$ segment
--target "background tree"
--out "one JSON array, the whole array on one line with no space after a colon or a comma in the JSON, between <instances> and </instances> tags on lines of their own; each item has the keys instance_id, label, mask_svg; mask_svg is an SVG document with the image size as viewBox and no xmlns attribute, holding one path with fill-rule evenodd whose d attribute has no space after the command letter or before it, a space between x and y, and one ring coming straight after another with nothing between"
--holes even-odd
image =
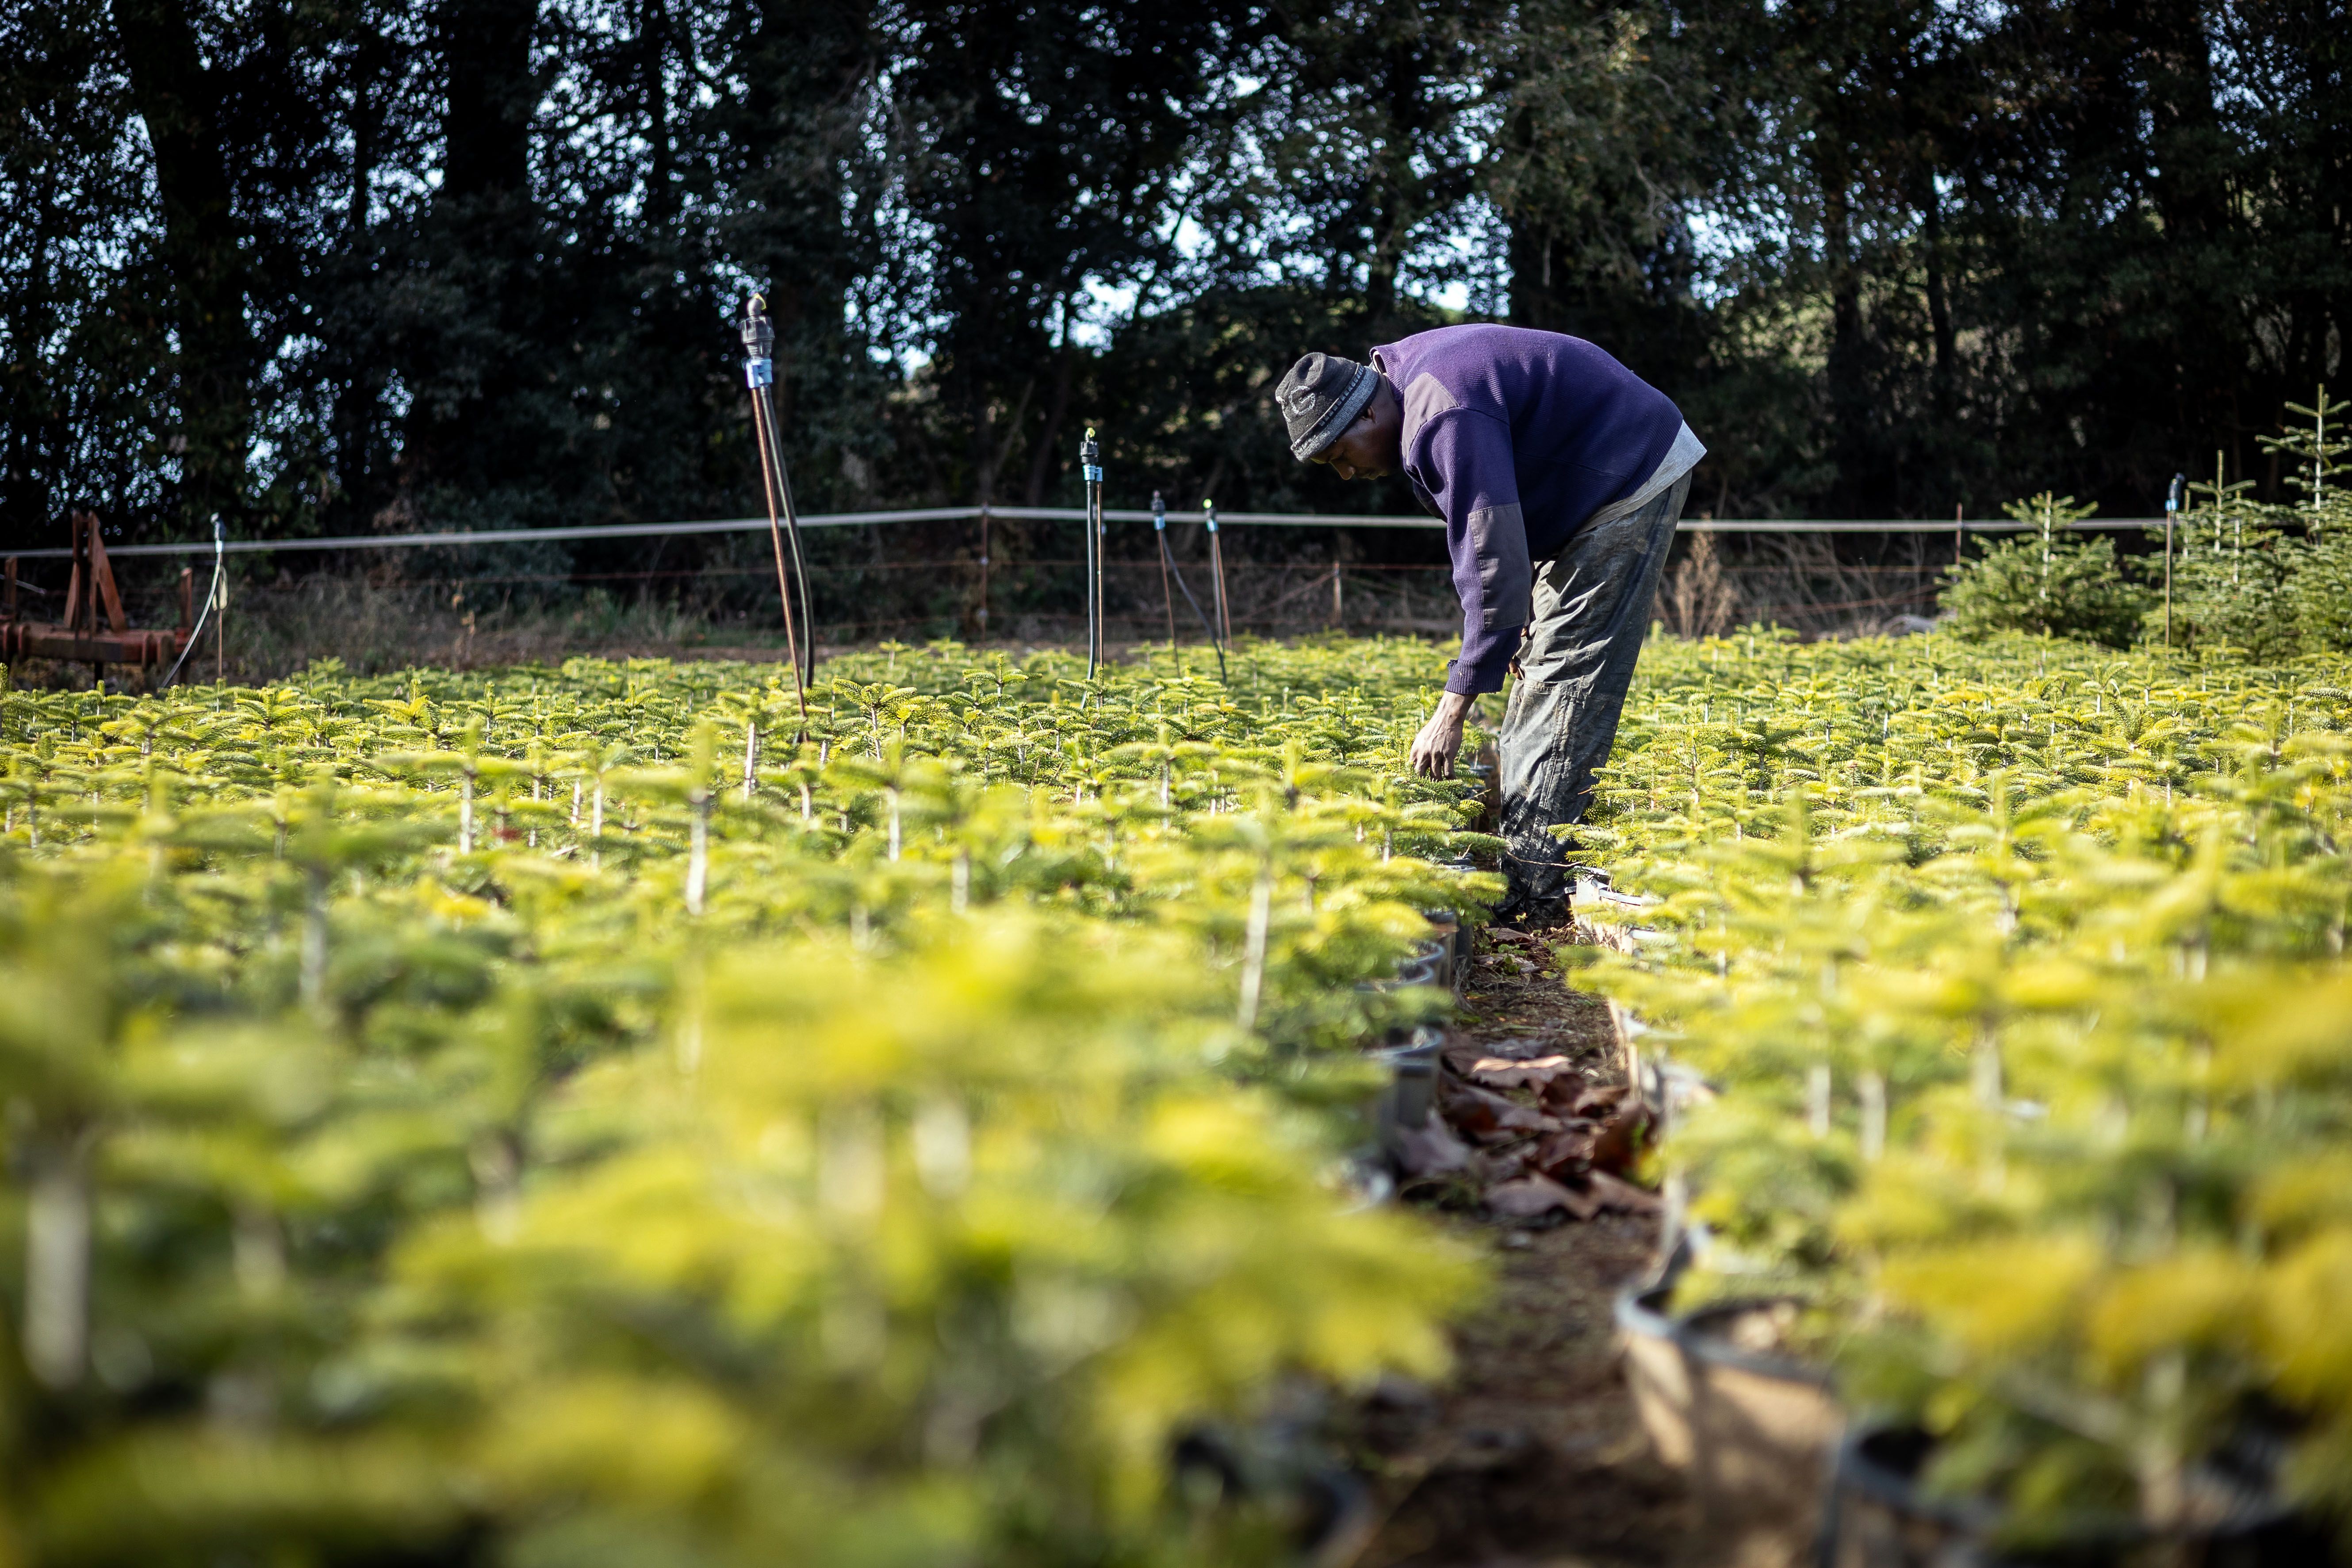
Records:
<instances>
[{"instance_id":1,"label":"background tree","mask_svg":"<svg viewBox=\"0 0 2352 1568\"><path fill-rule=\"evenodd\" d=\"M2282 479L2253 440L2340 364L2352 288L2351 105L2343 0L2042 0L2000 7L1899 0L1433 0L1300 12L1247 0L1184 6L860 0L498 0L344 5L117 0L0 18L0 528L9 541L55 542L65 510L95 504L123 537L192 534L216 510L249 535L744 515L757 497L729 319L756 287L777 315L794 476L808 506L1070 500L1076 427L1096 422L1110 439L1115 501L1398 510L1401 493L1339 485L1288 460L1265 401L1273 376L1307 348L1350 352L1449 319L1506 319L1592 337L1672 394L1710 445L1693 508L1733 515L1945 516L2050 485L2123 515L2150 510L2171 472L2224 457L2273 501ZM542 579L607 569L605 556L552 547L522 554ZM668 542L668 564L723 560L733 544ZM880 541L839 539L831 556L880 558ZM946 542L902 535L888 547L936 558Z\"/></svg>"}]
</instances>

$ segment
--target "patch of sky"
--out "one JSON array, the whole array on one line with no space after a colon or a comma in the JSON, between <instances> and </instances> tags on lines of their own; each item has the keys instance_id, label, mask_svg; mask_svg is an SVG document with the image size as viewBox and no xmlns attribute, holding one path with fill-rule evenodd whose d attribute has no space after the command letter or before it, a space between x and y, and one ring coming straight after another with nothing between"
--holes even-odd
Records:
<instances>
[{"instance_id":1,"label":"patch of sky","mask_svg":"<svg viewBox=\"0 0 2352 1568\"><path fill-rule=\"evenodd\" d=\"M1730 276L1739 261L1754 253L1756 237L1753 226L1735 221L1730 214L1719 208L1701 206L1684 213L1682 219L1689 235L1696 264L1692 279L1692 294L1700 303L1712 306L1722 302L1738 291ZM1785 244L1785 226L1779 237Z\"/></svg>"}]
</instances>

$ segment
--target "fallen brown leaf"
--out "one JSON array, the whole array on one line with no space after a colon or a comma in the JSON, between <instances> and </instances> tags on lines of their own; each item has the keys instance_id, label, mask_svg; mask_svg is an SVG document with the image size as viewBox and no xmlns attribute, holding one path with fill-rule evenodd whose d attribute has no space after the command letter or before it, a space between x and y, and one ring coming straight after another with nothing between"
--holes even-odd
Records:
<instances>
[{"instance_id":1,"label":"fallen brown leaf","mask_svg":"<svg viewBox=\"0 0 2352 1568\"><path fill-rule=\"evenodd\" d=\"M1559 1209L1580 1219L1590 1219L1600 1207L1594 1200L1545 1176L1537 1173L1491 1186L1485 1194L1485 1201L1491 1212L1506 1217L1530 1218Z\"/></svg>"},{"instance_id":2,"label":"fallen brown leaf","mask_svg":"<svg viewBox=\"0 0 2352 1568\"><path fill-rule=\"evenodd\" d=\"M1539 1104L1547 1112L1565 1118L1578 1117L1576 1107L1583 1101L1586 1087L1580 1070L1559 1074L1543 1084L1539 1090Z\"/></svg>"},{"instance_id":3,"label":"fallen brown leaf","mask_svg":"<svg viewBox=\"0 0 2352 1568\"><path fill-rule=\"evenodd\" d=\"M1663 1207L1663 1202L1657 1195L1604 1172L1596 1170L1587 1176L1591 1194L1600 1205L1634 1214L1656 1213Z\"/></svg>"},{"instance_id":4,"label":"fallen brown leaf","mask_svg":"<svg viewBox=\"0 0 2352 1568\"><path fill-rule=\"evenodd\" d=\"M1528 1158L1532 1146L1523 1142L1515 1144L1506 1143L1476 1149L1463 1174L1482 1189L1531 1173Z\"/></svg>"},{"instance_id":5,"label":"fallen brown leaf","mask_svg":"<svg viewBox=\"0 0 2352 1568\"><path fill-rule=\"evenodd\" d=\"M1595 1131L1589 1123L1565 1128L1546 1137L1532 1152L1528 1161L1537 1171L1556 1178L1580 1174L1590 1163Z\"/></svg>"},{"instance_id":6,"label":"fallen brown leaf","mask_svg":"<svg viewBox=\"0 0 2352 1568\"><path fill-rule=\"evenodd\" d=\"M1465 1071L1465 1075L1488 1088L1545 1087L1563 1075L1576 1072L1567 1057L1556 1054L1529 1060L1520 1060L1494 1056L1478 1057Z\"/></svg>"},{"instance_id":7,"label":"fallen brown leaf","mask_svg":"<svg viewBox=\"0 0 2352 1568\"><path fill-rule=\"evenodd\" d=\"M1632 1092L1627 1087L1621 1086L1584 1086L1568 1110L1571 1115L1601 1121L1625 1102Z\"/></svg>"},{"instance_id":8,"label":"fallen brown leaf","mask_svg":"<svg viewBox=\"0 0 2352 1568\"><path fill-rule=\"evenodd\" d=\"M1650 1122L1646 1108L1637 1102L1622 1108L1603 1122L1594 1139L1590 1157L1595 1170L1622 1173L1631 1168L1638 1157Z\"/></svg>"},{"instance_id":9,"label":"fallen brown leaf","mask_svg":"<svg viewBox=\"0 0 2352 1568\"><path fill-rule=\"evenodd\" d=\"M1460 1131L1483 1139L1528 1132L1550 1132L1561 1126L1558 1121L1502 1095L1449 1079L1439 1079L1438 1107L1444 1117Z\"/></svg>"},{"instance_id":10,"label":"fallen brown leaf","mask_svg":"<svg viewBox=\"0 0 2352 1568\"><path fill-rule=\"evenodd\" d=\"M1422 1128L1401 1128L1393 1134L1397 1162L1407 1175L1424 1176L1468 1169L1474 1158L1472 1150L1443 1121L1432 1116Z\"/></svg>"},{"instance_id":11,"label":"fallen brown leaf","mask_svg":"<svg viewBox=\"0 0 2352 1568\"><path fill-rule=\"evenodd\" d=\"M1463 1042L1448 1047L1449 1058L1461 1052L1470 1059L1490 1057L1514 1061L1524 1061L1558 1053L1558 1043L1553 1038L1539 1037L1514 1037L1493 1042Z\"/></svg>"}]
</instances>

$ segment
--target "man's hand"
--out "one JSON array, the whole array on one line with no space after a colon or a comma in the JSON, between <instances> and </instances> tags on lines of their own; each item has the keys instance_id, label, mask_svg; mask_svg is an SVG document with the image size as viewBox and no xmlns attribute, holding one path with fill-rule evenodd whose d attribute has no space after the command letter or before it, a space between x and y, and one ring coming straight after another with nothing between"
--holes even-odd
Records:
<instances>
[{"instance_id":1,"label":"man's hand","mask_svg":"<svg viewBox=\"0 0 2352 1568\"><path fill-rule=\"evenodd\" d=\"M1420 731L1411 749L1410 762L1414 773L1441 779L1452 776L1454 760L1462 745L1465 719L1474 700L1471 696L1448 691L1442 694L1437 710Z\"/></svg>"}]
</instances>

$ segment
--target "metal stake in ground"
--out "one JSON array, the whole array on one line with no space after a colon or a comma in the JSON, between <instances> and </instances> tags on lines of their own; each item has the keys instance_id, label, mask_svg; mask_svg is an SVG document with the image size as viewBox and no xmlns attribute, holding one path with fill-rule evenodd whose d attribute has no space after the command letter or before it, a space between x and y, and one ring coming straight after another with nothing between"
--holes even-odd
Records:
<instances>
[{"instance_id":1,"label":"metal stake in ground","mask_svg":"<svg viewBox=\"0 0 2352 1568\"><path fill-rule=\"evenodd\" d=\"M2164 598L2163 641L2166 647L2170 647L2172 600L2172 561L2175 521L2185 483L2185 474L2175 473L2168 488L2166 503L2164 547Z\"/></svg>"},{"instance_id":2,"label":"metal stake in ground","mask_svg":"<svg viewBox=\"0 0 2352 1568\"><path fill-rule=\"evenodd\" d=\"M1229 644L1232 638L1229 603L1222 561L1217 518L1213 500L1204 498L1202 504L1210 547L1213 576L1213 595L1218 626L1221 635L1221 665L1223 645Z\"/></svg>"},{"instance_id":3,"label":"metal stake in ground","mask_svg":"<svg viewBox=\"0 0 2352 1568\"><path fill-rule=\"evenodd\" d=\"M1101 488L1104 477L1095 429L1088 426L1082 439L1080 455L1086 500L1086 547L1084 552L1087 625L1087 679L1094 679L1102 656L1101 598Z\"/></svg>"},{"instance_id":4,"label":"metal stake in ground","mask_svg":"<svg viewBox=\"0 0 2352 1568\"><path fill-rule=\"evenodd\" d=\"M1162 565L1163 595L1168 638L1171 654L1176 647L1176 633L1173 615L1172 561L1166 537L1166 518L1164 502L1160 491L1155 490L1152 496L1151 508L1156 538Z\"/></svg>"},{"instance_id":5,"label":"metal stake in ground","mask_svg":"<svg viewBox=\"0 0 2352 1568\"><path fill-rule=\"evenodd\" d=\"M773 408L772 328L761 296L755 294L748 302L740 330L746 353L745 374L751 399L779 593L801 718L801 740L806 737L806 686L814 676L813 658L804 669L785 557L785 534L789 530L793 573L799 577L803 598L801 621L809 619L806 578ZM814 650L812 625L811 653Z\"/></svg>"},{"instance_id":6,"label":"metal stake in ground","mask_svg":"<svg viewBox=\"0 0 2352 1568\"><path fill-rule=\"evenodd\" d=\"M1153 499L1154 521L1163 571L1163 592L1167 590L1171 577L1175 589L1182 592L1192 611L1199 621L1218 658L1221 680L1224 678L1225 665L1223 646L1217 628L1202 610L1174 559L1166 537L1164 506L1159 493L1155 491ZM1168 609L1169 639L1172 652L1175 646L1175 628L1171 598Z\"/></svg>"},{"instance_id":7,"label":"metal stake in ground","mask_svg":"<svg viewBox=\"0 0 2352 1568\"><path fill-rule=\"evenodd\" d=\"M1095 571L1093 585L1093 605L1098 658L1107 658L1108 640L1107 595L1108 560L1108 531L1099 461L1097 457L1094 504Z\"/></svg>"}]
</instances>

